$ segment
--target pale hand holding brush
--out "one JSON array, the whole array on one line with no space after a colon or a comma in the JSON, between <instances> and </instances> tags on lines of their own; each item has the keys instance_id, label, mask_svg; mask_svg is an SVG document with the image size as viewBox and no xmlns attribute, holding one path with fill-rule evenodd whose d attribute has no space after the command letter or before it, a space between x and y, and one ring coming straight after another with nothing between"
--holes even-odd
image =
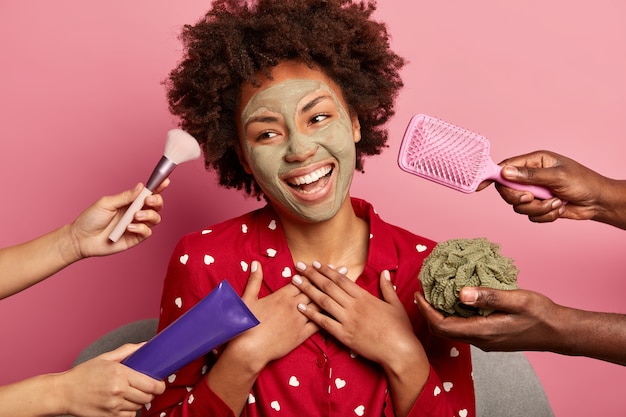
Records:
<instances>
[{"instance_id":1,"label":"pale hand holding brush","mask_svg":"<svg viewBox=\"0 0 626 417\"><path fill-rule=\"evenodd\" d=\"M152 194L158 187L171 173L177 165L198 158L201 153L200 147L195 139L185 131L178 129L173 129L168 132L163 156L154 169L145 187L129 207L109 236L110 241L116 242L120 238L134 218L135 213L143 207L145 198Z\"/></svg>"},{"instance_id":2,"label":"pale hand holding brush","mask_svg":"<svg viewBox=\"0 0 626 417\"><path fill-rule=\"evenodd\" d=\"M412 118L406 130L401 146L398 159L399 166L404 171L466 193L474 192L482 181L492 180L513 189L530 192L537 198L545 200L554 197L548 189L542 187L512 182L503 178L501 174L502 167L493 162L489 154L490 144L487 138L471 131L458 127L441 120L419 113Z\"/></svg>"}]
</instances>

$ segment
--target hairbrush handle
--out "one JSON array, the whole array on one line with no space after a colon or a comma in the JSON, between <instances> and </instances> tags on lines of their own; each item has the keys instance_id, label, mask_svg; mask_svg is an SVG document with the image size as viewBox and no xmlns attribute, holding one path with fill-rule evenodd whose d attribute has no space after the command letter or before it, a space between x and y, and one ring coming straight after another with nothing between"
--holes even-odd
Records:
<instances>
[{"instance_id":1,"label":"hairbrush handle","mask_svg":"<svg viewBox=\"0 0 626 417\"><path fill-rule=\"evenodd\" d=\"M132 221L136 212L140 210L143 207L146 196L147 197L153 193L150 189L144 187L140 193L126 211L118 223L112 231L109 236L109 240L113 242L117 242L124 232L125 232L126 228Z\"/></svg>"},{"instance_id":2,"label":"hairbrush handle","mask_svg":"<svg viewBox=\"0 0 626 417\"><path fill-rule=\"evenodd\" d=\"M550 190L544 187L528 184L524 184L515 182L505 179L502 175L502 167L494 163L495 167L494 175L489 178L501 184L513 189L520 191L527 191L532 193L534 197L543 200L549 199L554 197Z\"/></svg>"}]
</instances>

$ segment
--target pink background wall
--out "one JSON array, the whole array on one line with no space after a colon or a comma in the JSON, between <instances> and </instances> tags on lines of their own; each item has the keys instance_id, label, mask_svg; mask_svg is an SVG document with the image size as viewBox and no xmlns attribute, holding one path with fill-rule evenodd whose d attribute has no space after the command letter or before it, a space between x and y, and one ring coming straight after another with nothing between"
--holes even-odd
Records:
<instances>
[{"instance_id":1,"label":"pink background wall","mask_svg":"<svg viewBox=\"0 0 626 417\"><path fill-rule=\"evenodd\" d=\"M626 3L607 0L594 2L538 1L407 2L403 0L381 0L377 16L389 24L395 49L411 61L404 71L405 87L398 103L398 114L390 125L391 147L379 158L366 162L366 174L356 178L352 194L371 200L385 219L436 240L484 236L502 244L504 254L515 258L520 270L519 285L547 294L560 303L587 309L626 313L622 295L626 292L624 245L626 233L597 223L565 221L539 226L513 213L492 188L469 196L400 172L395 163L400 140L411 114L422 112L435 115L486 135L491 141L494 160L545 147L566 154L610 176L624 178L623 160L626 152L626 60L623 50L626 40ZM87 2L75 0L0 2L0 116L4 133L0 139L0 173L3 177L0 210L0 247L24 241L69 221L101 195L113 194L146 179L163 150L165 132L176 124L167 111L162 80L179 59L178 31L182 24L194 22L208 7L208 2L174 2L162 0ZM102 334L126 322L157 315L163 276L170 252L180 235L258 206L237 193L216 188L214 178L199 161L179 166L165 195L164 220L150 240L134 250L112 257L85 260L68 268L46 282L0 303L0 385L39 373L65 370L83 347ZM626 402L623 391L626 368L583 358L564 357L549 353L528 353L558 416L623 415Z\"/></svg>"}]
</instances>

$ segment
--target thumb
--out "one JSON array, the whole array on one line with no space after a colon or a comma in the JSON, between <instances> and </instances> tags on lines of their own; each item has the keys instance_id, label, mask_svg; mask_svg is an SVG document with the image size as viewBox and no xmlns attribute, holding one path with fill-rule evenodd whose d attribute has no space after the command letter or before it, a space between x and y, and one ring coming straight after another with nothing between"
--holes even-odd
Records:
<instances>
[{"instance_id":1,"label":"thumb","mask_svg":"<svg viewBox=\"0 0 626 417\"><path fill-rule=\"evenodd\" d=\"M242 298L245 300L254 300L258 299L258 296L263 279L262 268L260 262L256 261L252 261L250 268L250 275L247 282Z\"/></svg>"},{"instance_id":2,"label":"thumb","mask_svg":"<svg viewBox=\"0 0 626 417\"><path fill-rule=\"evenodd\" d=\"M504 302L503 298L506 297L507 290L499 290L486 287L465 287L460 290L459 297L460 301L464 304L480 308L484 308L497 310L502 309Z\"/></svg>"},{"instance_id":3,"label":"thumb","mask_svg":"<svg viewBox=\"0 0 626 417\"><path fill-rule=\"evenodd\" d=\"M521 167L510 165L505 165L503 168L501 173L503 178L515 182L523 184L533 184L543 186L549 188L554 180L556 178L552 167L541 168L529 167Z\"/></svg>"},{"instance_id":4,"label":"thumb","mask_svg":"<svg viewBox=\"0 0 626 417\"><path fill-rule=\"evenodd\" d=\"M112 208L117 209L130 205L143 189L143 184L138 183L134 188L112 196L109 196L107 202Z\"/></svg>"},{"instance_id":5,"label":"thumb","mask_svg":"<svg viewBox=\"0 0 626 417\"><path fill-rule=\"evenodd\" d=\"M401 303L396 292L394 287L391 281L390 274L388 270L383 270L380 276L380 286L382 295L384 300L389 303L393 305Z\"/></svg>"},{"instance_id":6,"label":"thumb","mask_svg":"<svg viewBox=\"0 0 626 417\"><path fill-rule=\"evenodd\" d=\"M125 344L112 351L107 352L102 354L97 357L101 359L117 362L120 362L125 359L145 344L145 342L138 344Z\"/></svg>"}]
</instances>

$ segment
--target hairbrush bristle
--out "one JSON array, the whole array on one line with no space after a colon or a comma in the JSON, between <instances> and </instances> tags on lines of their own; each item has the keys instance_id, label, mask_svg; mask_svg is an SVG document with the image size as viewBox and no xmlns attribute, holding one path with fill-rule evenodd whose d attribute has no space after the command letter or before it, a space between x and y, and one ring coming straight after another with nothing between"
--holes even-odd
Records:
<instances>
[{"instance_id":1,"label":"hairbrush bristle","mask_svg":"<svg viewBox=\"0 0 626 417\"><path fill-rule=\"evenodd\" d=\"M482 179L484 172L484 166L489 157L489 142L483 137L475 133L433 118L423 115L418 115L412 122L407 130L402 146L399 163L404 170L428 179L464 192L474 191Z\"/></svg>"},{"instance_id":2,"label":"hairbrush bristle","mask_svg":"<svg viewBox=\"0 0 626 417\"><path fill-rule=\"evenodd\" d=\"M201 155L201 150L197 141L188 133L180 129L173 129L168 132L165 147L164 155L172 162L176 164L180 164L197 158Z\"/></svg>"},{"instance_id":3,"label":"hairbrush bristle","mask_svg":"<svg viewBox=\"0 0 626 417\"><path fill-rule=\"evenodd\" d=\"M476 191L479 185L486 180L491 180L517 190L531 192L535 198L545 199L554 197L549 189L535 185L515 183L502 177L501 172L502 168L492 160L489 154L490 144L486 137L435 118L422 114L413 116L408 126L401 144L398 159L399 166L404 171L466 193Z\"/></svg>"}]
</instances>

